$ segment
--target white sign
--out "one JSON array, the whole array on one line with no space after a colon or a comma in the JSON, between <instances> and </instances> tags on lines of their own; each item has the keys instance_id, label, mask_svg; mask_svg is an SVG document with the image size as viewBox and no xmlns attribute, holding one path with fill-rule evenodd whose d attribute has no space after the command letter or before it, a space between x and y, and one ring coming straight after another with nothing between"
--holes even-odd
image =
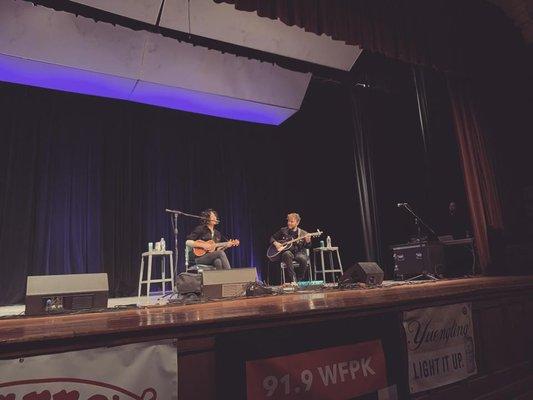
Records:
<instances>
[{"instance_id":1,"label":"white sign","mask_svg":"<svg viewBox=\"0 0 533 400\"><path fill-rule=\"evenodd\" d=\"M0 360L0 399L5 400L160 400L177 400L177 350L173 341L158 341L62 353L9 360Z\"/></svg>"},{"instance_id":2,"label":"white sign","mask_svg":"<svg viewBox=\"0 0 533 400\"><path fill-rule=\"evenodd\" d=\"M466 378L477 373L475 358L474 339L471 306L470 302L454 305L413 310L403 314L403 324L406 335L408 355L410 392L415 393L446 385Z\"/></svg>"}]
</instances>

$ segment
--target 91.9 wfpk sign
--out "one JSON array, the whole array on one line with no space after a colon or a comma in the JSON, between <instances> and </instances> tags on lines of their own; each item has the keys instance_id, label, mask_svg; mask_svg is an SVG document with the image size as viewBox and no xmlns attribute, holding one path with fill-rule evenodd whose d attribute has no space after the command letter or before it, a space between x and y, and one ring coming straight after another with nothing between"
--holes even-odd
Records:
<instances>
[{"instance_id":1,"label":"91.9 wfpk sign","mask_svg":"<svg viewBox=\"0 0 533 400\"><path fill-rule=\"evenodd\" d=\"M246 362L247 390L247 398L251 400L274 399L348 399L386 387L387 383L385 360L380 340L376 340L353 345L341 346L285 356L251 361Z\"/></svg>"}]
</instances>

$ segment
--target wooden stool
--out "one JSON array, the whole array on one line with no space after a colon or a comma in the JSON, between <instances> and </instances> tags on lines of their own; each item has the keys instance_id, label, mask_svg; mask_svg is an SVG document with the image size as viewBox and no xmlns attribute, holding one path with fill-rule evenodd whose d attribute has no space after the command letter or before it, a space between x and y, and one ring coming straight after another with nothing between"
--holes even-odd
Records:
<instances>
[{"instance_id":1,"label":"wooden stool","mask_svg":"<svg viewBox=\"0 0 533 400\"><path fill-rule=\"evenodd\" d=\"M166 283L171 283L171 288L169 292L172 292L174 287L173 253L172 251L150 251L142 253L139 278L138 296L140 299L142 284L147 284L146 293L147 299L150 295L151 289L151 284L161 284L163 295L166 294ZM152 279L152 258L161 256L161 279ZM146 279L143 281L144 269L144 258L148 257L148 267ZM167 277L166 272L166 257L169 256L170 277Z\"/></svg>"},{"instance_id":2,"label":"wooden stool","mask_svg":"<svg viewBox=\"0 0 533 400\"><path fill-rule=\"evenodd\" d=\"M313 249L313 262L315 273L314 280L318 280L317 275L322 274L323 281L327 283L326 274L331 274L333 282L336 283L335 277L335 273L343 274L343 270L338 247L319 247ZM316 261L316 257L317 253L320 253L320 270L318 267ZM329 260L329 265L326 265L325 262L324 253L327 253ZM335 266L333 253L336 253L336 257L339 265Z\"/></svg>"}]
</instances>

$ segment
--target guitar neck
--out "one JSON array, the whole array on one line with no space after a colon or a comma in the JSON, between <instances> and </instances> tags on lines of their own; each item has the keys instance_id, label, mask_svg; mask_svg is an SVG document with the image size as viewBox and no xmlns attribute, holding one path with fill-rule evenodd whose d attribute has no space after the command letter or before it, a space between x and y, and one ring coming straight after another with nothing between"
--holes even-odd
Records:
<instances>
[{"instance_id":1,"label":"guitar neck","mask_svg":"<svg viewBox=\"0 0 533 400\"><path fill-rule=\"evenodd\" d=\"M226 241L228 242L223 242L213 243L215 244L215 248L224 247L228 246L233 242L229 241ZM205 243L209 243L208 241L204 241L200 240L200 242ZM194 247L196 248L200 248L202 247L196 246Z\"/></svg>"},{"instance_id":2,"label":"guitar neck","mask_svg":"<svg viewBox=\"0 0 533 400\"><path fill-rule=\"evenodd\" d=\"M293 239L288 241L282 244L286 245L291 244L300 240L304 239L306 237L304 236L302 237Z\"/></svg>"},{"instance_id":3,"label":"guitar neck","mask_svg":"<svg viewBox=\"0 0 533 400\"><path fill-rule=\"evenodd\" d=\"M230 245L232 243L229 241L225 242L214 243L216 248L221 247L226 247Z\"/></svg>"},{"instance_id":4,"label":"guitar neck","mask_svg":"<svg viewBox=\"0 0 533 400\"><path fill-rule=\"evenodd\" d=\"M290 244L297 241L304 239L307 237L319 236L315 233L310 233L305 235L304 235L301 237L296 238L284 243L285 245Z\"/></svg>"}]
</instances>

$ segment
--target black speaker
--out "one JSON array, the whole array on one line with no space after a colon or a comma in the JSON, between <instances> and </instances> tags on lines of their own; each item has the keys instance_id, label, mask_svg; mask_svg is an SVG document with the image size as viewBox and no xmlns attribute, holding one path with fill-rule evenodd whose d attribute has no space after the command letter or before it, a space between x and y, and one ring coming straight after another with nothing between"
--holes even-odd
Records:
<instances>
[{"instance_id":1,"label":"black speaker","mask_svg":"<svg viewBox=\"0 0 533 400\"><path fill-rule=\"evenodd\" d=\"M383 270L379 267L377 263L373 262L358 262L346 270L339 280L339 286L348 285L352 283L359 282L364 283L368 285L381 285L383 281L384 275Z\"/></svg>"}]
</instances>

